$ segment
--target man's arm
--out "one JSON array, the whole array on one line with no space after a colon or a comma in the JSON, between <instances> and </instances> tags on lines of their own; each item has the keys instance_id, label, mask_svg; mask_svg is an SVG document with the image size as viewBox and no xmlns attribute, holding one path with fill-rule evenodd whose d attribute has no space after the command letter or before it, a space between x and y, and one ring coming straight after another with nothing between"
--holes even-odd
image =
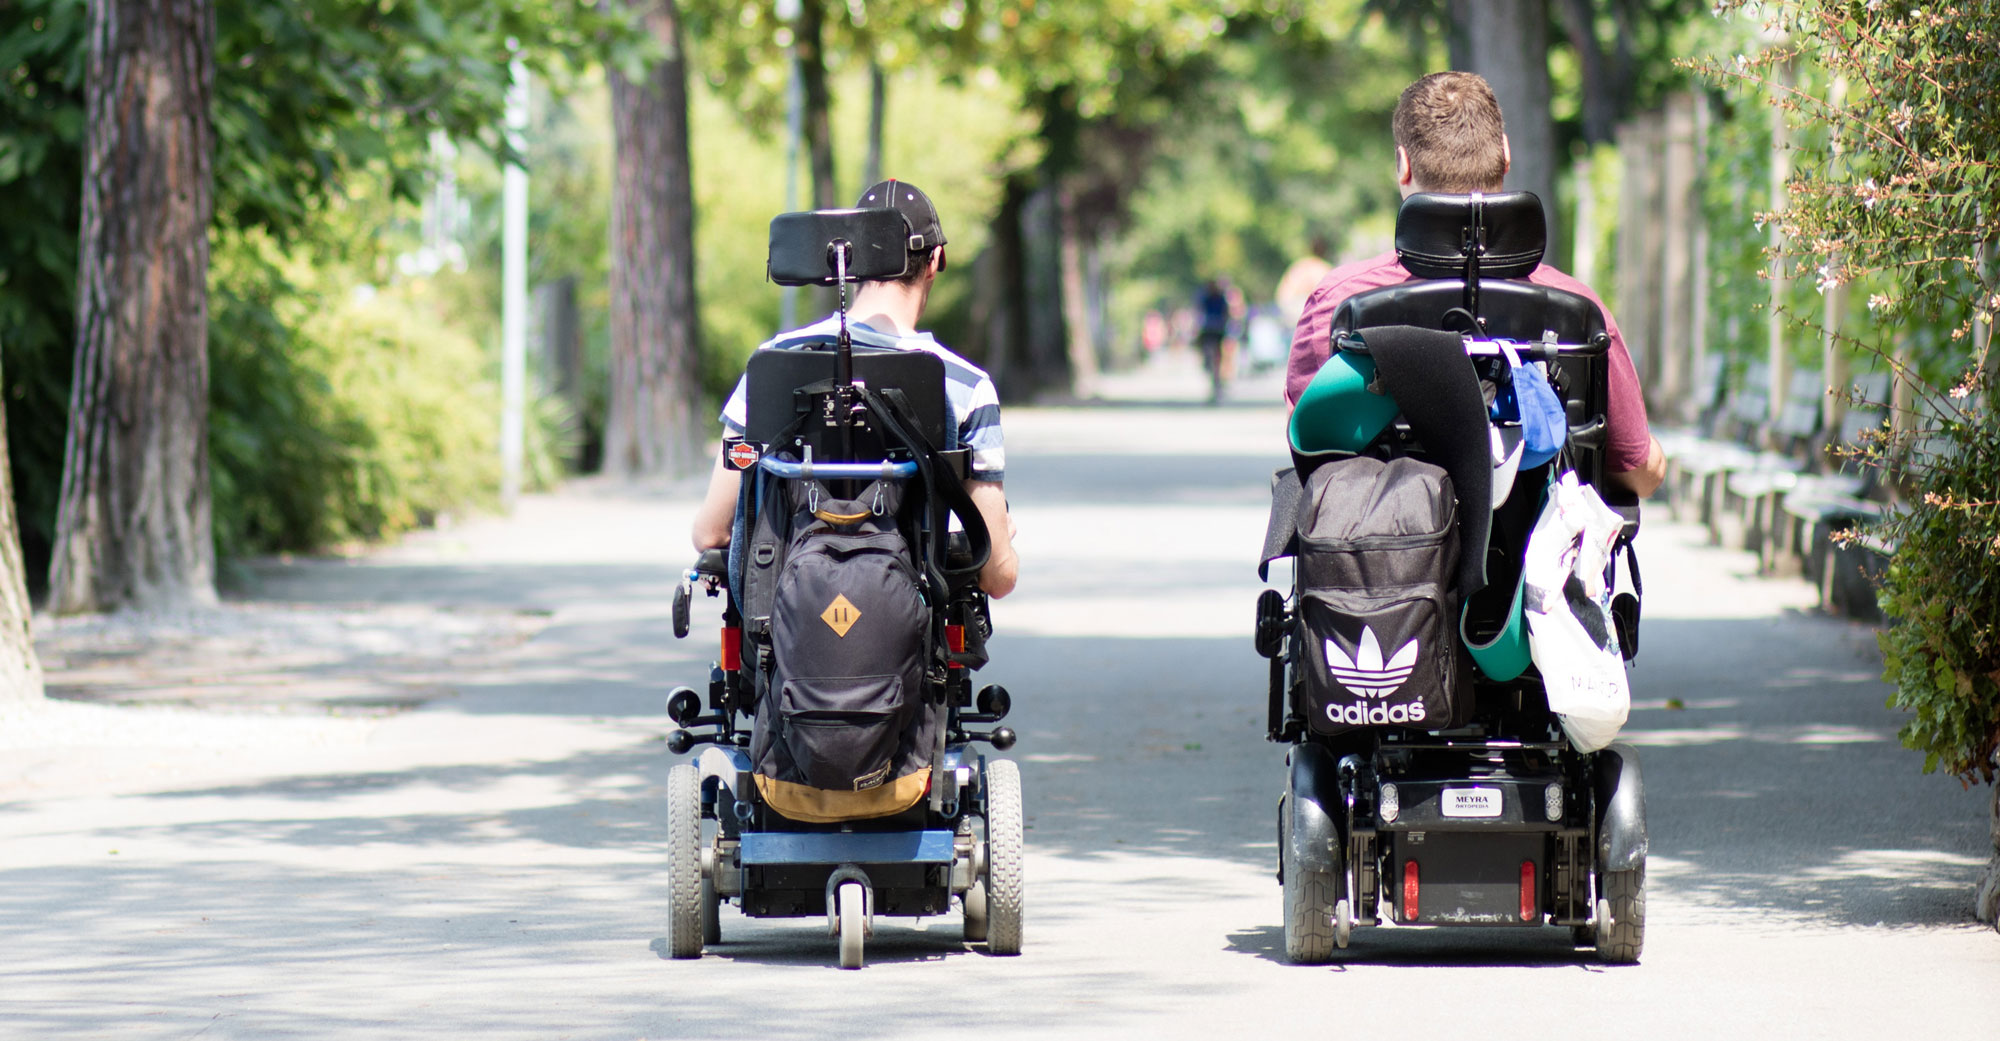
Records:
<instances>
[{"instance_id":1,"label":"man's arm","mask_svg":"<svg viewBox=\"0 0 2000 1041\"><path fill-rule=\"evenodd\" d=\"M983 591L993 598L1005 597L1015 588L1018 572L1018 559L1012 544L1015 527L1008 509L1002 484L990 481L968 480L965 486L985 522L991 541L991 549L987 563L980 572L980 584Z\"/></svg>"},{"instance_id":2,"label":"man's arm","mask_svg":"<svg viewBox=\"0 0 2000 1041\"><path fill-rule=\"evenodd\" d=\"M692 540L697 552L728 545L731 539L735 513L741 482L741 473L728 469L724 464L722 455L719 451L703 501L698 508L692 528Z\"/></svg>"},{"instance_id":3,"label":"man's arm","mask_svg":"<svg viewBox=\"0 0 2000 1041\"><path fill-rule=\"evenodd\" d=\"M1649 447L1646 462L1638 469L1608 473L1609 480L1634 492L1641 500L1651 496L1663 481L1666 473L1666 462L1662 448L1656 439L1649 436Z\"/></svg>"}]
</instances>

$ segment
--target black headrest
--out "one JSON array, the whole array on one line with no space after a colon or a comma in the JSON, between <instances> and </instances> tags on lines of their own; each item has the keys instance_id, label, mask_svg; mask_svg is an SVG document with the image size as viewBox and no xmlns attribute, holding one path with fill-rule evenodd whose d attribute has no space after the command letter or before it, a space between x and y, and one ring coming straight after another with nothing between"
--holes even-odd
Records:
<instances>
[{"instance_id":1,"label":"black headrest","mask_svg":"<svg viewBox=\"0 0 2000 1041\"><path fill-rule=\"evenodd\" d=\"M1419 193L1406 198L1399 209L1395 232L1395 249L1404 267L1417 278L1465 278L1470 247L1483 245L1478 267L1481 278L1525 278L1539 265L1546 247L1546 221L1540 200L1532 192L1460 195Z\"/></svg>"}]
</instances>

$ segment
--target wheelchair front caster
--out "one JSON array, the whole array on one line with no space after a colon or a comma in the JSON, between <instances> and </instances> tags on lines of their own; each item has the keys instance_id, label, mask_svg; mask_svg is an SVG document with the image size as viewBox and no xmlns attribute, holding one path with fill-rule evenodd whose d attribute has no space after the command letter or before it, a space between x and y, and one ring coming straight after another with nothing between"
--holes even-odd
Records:
<instances>
[{"instance_id":1,"label":"wheelchair front caster","mask_svg":"<svg viewBox=\"0 0 2000 1041\"><path fill-rule=\"evenodd\" d=\"M866 924L866 898L864 886L855 880L841 883L837 891L840 968L857 969L863 967Z\"/></svg>"}]
</instances>

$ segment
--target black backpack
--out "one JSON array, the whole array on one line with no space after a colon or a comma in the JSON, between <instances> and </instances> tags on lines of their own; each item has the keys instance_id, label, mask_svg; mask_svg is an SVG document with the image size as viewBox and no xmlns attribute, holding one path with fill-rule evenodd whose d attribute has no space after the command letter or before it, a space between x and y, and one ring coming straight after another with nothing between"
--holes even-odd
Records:
<instances>
[{"instance_id":1,"label":"black backpack","mask_svg":"<svg viewBox=\"0 0 2000 1041\"><path fill-rule=\"evenodd\" d=\"M769 632L775 667L757 707L750 754L764 798L787 817L811 821L843 820L901 812L923 796L944 709L928 697L925 679L932 612L925 600L912 550L896 523L901 490L889 482L875 481L855 500L835 500L818 481L792 484L792 495L805 498L774 582Z\"/></svg>"},{"instance_id":2,"label":"black backpack","mask_svg":"<svg viewBox=\"0 0 2000 1041\"><path fill-rule=\"evenodd\" d=\"M782 480L760 472L745 473L739 599L754 660L755 715L749 752L760 792L767 804L791 819L820 823L889 816L913 807L928 790L933 766L941 755L948 707L937 697L948 658L940 606L950 589L974 581L987 549L984 524L954 470L914 429L906 408L870 389L863 399L888 441L909 446L920 476L905 484L885 479L868 483L854 499L836 499L826 484L815 480ZM972 565L949 572L940 564L944 509L934 510L925 488L964 523L975 549Z\"/></svg>"},{"instance_id":3,"label":"black backpack","mask_svg":"<svg viewBox=\"0 0 2000 1041\"><path fill-rule=\"evenodd\" d=\"M1303 682L1299 709L1313 731L1332 734L1359 726L1401 726L1434 731L1462 725L1470 704L1469 662L1456 637L1459 598L1452 583L1459 563L1460 539L1452 481L1443 469L1414 458L1378 459L1362 455L1320 465L1307 478L1297 520Z\"/></svg>"}]
</instances>

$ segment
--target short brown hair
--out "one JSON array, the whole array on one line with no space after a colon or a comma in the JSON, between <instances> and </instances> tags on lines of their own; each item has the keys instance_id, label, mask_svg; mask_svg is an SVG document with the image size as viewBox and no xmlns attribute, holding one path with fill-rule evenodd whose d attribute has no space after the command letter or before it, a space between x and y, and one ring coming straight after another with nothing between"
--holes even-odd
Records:
<instances>
[{"instance_id":1,"label":"short brown hair","mask_svg":"<svg viewBox=\"0 0 2000 1041\"><path fill-rule=\"evenodd\" d=\"M1504 122L1500 106L1487 81L1474 73L1454 71L1426 75L1402 92L1393 116L1394 142L1407 153L1414 184L1421 190L1448 193L1494 192L1501 188L1507 168Z\"/></svg>"}]
</instances>

